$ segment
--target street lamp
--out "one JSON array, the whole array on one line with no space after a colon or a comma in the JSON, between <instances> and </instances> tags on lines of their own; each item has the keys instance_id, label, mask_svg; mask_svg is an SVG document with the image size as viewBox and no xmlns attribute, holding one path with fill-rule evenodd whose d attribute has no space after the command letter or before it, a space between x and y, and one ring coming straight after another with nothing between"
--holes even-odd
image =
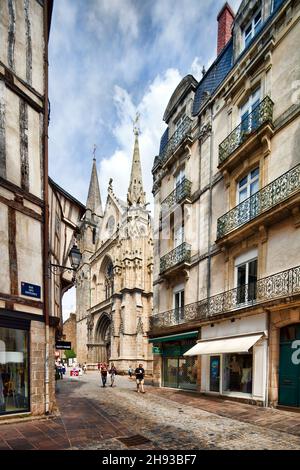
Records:
<instances>
[{"instance_id":1,"label":"street lamp","mask_svg":"<svg viewBox=\"0 0 300 470\"><path fill-rule=\"evenodd\" d=\"M78 268L80 264L81 260L81 254L79 248L74 244L69 253L69 258L71 266L71 267L64 266L52 263L49 263L49 271L55 275L60 274L66 271L69 272L75 272Z\"/></svg>"},{"instance_id":2,"label":"street lamp","mask_svg":"<svg viewBox=\"0 0 300 470\"><path fill-rule=\"evenodd\" d=\"M69 253L69 257L72 268L76 271L78 268L80 264L81 260L81 254L79 248L74 244Z\"/></svg>"}]
</instances>

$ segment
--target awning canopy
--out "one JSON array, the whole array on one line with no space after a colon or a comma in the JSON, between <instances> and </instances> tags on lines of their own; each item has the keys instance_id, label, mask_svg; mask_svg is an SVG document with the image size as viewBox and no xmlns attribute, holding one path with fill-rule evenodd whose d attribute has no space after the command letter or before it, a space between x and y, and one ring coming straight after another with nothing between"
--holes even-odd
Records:
<instances>
[{"instance_id":1,"label":"awning canopy","mask_svg":"<svg viewBox=\"0 0 300 470\"><path fill-rule=\"evenodd\" d=\"M239 352L248 352L251 347L260 340L264 333L252 335L228 338L224 338L213 340L204 340L200 341L188 351L184 353L184 356L192 356L206 354L238 353Z\"/></svg>"},{"instance_id":2,"label":"awning canopy","mask_svg":"<svg viewBox=\"0 0 300 470\"><path fill-rule=\"evenodd\" d=\"M175 341L187 339L196 338L198 337L198 330L196 331L188 332L184 333L180 333L175 335L171 335L162 337L151 338L149 339L149 343L166 342L171 341Z\"/></svg>"}]
</instances>

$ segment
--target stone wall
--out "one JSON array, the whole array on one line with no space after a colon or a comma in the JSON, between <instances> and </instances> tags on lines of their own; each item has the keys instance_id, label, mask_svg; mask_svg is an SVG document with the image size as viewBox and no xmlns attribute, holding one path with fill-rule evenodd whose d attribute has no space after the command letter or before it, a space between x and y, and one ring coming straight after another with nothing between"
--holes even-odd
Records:
<instances>
[{"instance_id":1,"label":"stone wall","mask_svg":"<svg viewBox=\"0 0 300 470\"><path fill-rule=\"evenodd\" d=\"M63 323L63 334L65 338L66 341L70 341L71 343L71 347L75 352L77 355L78 353L76 349L77 345L77 340L76 319L76 314L72 313L71 313L69 318Z\"/></svg>"},{"instance_id":2,"label":"stone wall","mask_svg":"<svg viewBox=\"0 0 300 470\"><path fill-rule=\"evenodd\" d=\"M45 407L45 361L46 333L46 328L44 322L36 322L31 322L30 339L30 395L31 411L32 415L40 415L44 414L46 410ZM55 391L55 368L54 364L55 358L55 332L54 328L50 328L49 331L49 413L53 412L56 408Z\"/></svg>"}]
</instances>

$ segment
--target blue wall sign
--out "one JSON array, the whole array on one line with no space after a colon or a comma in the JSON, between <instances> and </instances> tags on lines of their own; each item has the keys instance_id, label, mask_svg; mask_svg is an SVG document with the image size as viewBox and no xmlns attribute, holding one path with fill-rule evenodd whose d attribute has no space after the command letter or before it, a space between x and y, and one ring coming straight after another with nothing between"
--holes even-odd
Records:
<instances>
[{"instance_id":1,"label":"blue wall sign","mask_svg":"<svg viewBox=\"0 0 300 470\"><path fill-rule=\"evenodd\" d=\"M27 296L37 298L41 298L41 287L37 285L29 284L30 283L21 282L21 294Z\"/></svg>"}]
</instances>

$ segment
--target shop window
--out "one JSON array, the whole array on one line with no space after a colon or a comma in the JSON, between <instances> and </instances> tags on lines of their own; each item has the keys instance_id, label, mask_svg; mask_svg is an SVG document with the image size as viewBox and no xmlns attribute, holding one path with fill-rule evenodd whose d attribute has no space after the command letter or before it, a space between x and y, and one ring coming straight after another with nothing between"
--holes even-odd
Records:
<instances>
[{"instance_id":1,"label":"shop window","mask_svg":"<svg viewBox=\"0 0 300 470\"><path fill-rule=\"evenodd\" d=\"M0 414L5 414L28 411L29 409L29 384L28 379L29 375L28 356L28 331L3 327L0 327Z\"/></svg>"},{"instance_id":2,"label":"shop window","mask_svg":"<svg viewBox=\"0 0 300 470\"><path fill-rule=\"evenodd\" d=\"M211 356L210 359L210 391L215 392L219 392L220 390L220 357L219 355L217 356Z\"/></svg>"},{"instance_id":3,"label":"shop window","mask_svg":"<svg viewBox=\"0 0 300 470\"><path fill-rule=\"evenodd\" d=\"M163 386L168 387L195 390L197 383L197 368L198 360L197 356L183 356L184 352L188 351L191 347L195 345L195 340L191 339L187 339L181 341L167 342L163 344Z\"/></svg>"},{"instance_id":4,"label":"shop window","mask_svg":"<svg viewBox=\"0 0 300 470\"><path fill-rule=\"evenodd\" d=\"M223 354L223 392L236 392L252 394L252 384L253 362L253 356L251 352L246 354Z\"/></svg>"}]
</instances>

